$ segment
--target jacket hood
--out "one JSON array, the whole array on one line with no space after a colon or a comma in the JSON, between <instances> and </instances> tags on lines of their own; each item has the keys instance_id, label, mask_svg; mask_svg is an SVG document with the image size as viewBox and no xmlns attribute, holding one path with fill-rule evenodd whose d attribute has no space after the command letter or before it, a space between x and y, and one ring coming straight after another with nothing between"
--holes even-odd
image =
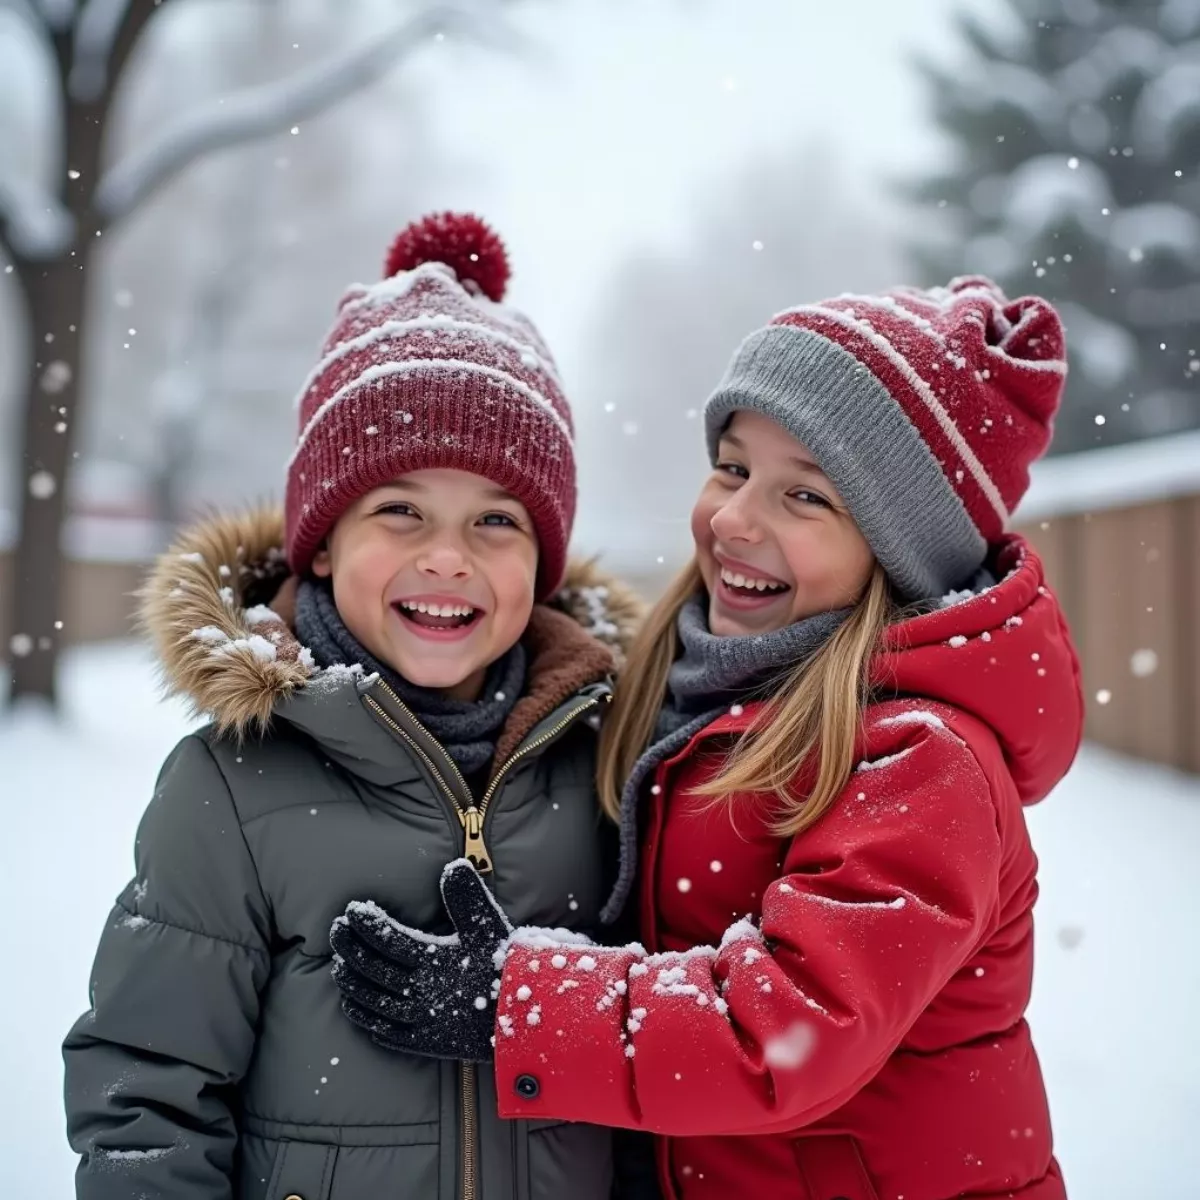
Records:
<instances>
[{"instance_id":1,"label":"jacket hood","mask_svg":"<svg viewBox=\"0 0 1200 1200\"><path fill-rule=\"evenodd\" d=\"M183 696L197 714L212 719L221 732L240 736L266 727L278 705L325 683L347 683L347 670L321 671L293 631L294 598L298 580L290 573L283 550L283 514L274 507L214 516L181 532L167 553L158 560L140 594L140 624L153 642L167 694ZM593 561L571 561L562 589L546 607L565 613L611 653L614 668L619 668L643 614L643 604L630 589L597 568Z\"/></svg>"},{"instance_id":2,"label":"jacket hood","mask_svg":"<svg viewBox=\"0 0 1200 1200\"><path fill-rule=\"evenodd\" d=\"M938 610L892 626L874 665L872 678L879 689L943 702L976 716L996 733L1023 804L1039 802L1069 770L1083 736L1084 704L1078 659L1058 601L1046 584L1041 560L1025 540L1013 535L997 546L992 564L999 584L980 592L945 596Z\"/></svg>"}]
</instances>

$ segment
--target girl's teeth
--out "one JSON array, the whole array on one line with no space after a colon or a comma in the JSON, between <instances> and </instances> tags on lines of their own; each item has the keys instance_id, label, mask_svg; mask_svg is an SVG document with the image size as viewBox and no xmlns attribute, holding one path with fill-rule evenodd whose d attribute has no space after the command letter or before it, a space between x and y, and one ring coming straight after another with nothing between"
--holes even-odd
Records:
<instances>
[{"instance_id":1,"label":"girl's teeth","mask_svg":"<svg viewBox=\"0 0 1200 1200\"><path fill-rule=\"evenodd\" d=\"M781 585L766 580L749 578L741 574L722 569L721 574L722 580L730 586L764 592L770 590L782 589Z\"/></svg>"}]
</instances>

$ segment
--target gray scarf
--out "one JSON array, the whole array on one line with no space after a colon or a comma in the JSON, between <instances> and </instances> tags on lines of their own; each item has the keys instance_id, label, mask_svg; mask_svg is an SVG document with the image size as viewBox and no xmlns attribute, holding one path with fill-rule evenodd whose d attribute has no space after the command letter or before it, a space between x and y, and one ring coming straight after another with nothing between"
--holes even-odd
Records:
<instances>
[{"instance_id":1,"label":"gray scarf","mask_svg":"<svg viewBox=\"0 0 1200 1200\"><path fill-rule=\"evenodd\" d=\"M309 648L318 666L324 668L339 664L360 664L367 673L377 673L430 732L466 776L483 769L491 762L500 732L526 685L526 654L520 642L489 667L480 699L473 702L454 700L435 690L414 685L371 655L349 631L337 610L331 588L325 583L306 580L299 584L296 607L296 632L301 643Z\"/></svg>"},{"instance_id":2,"label":"gray scarf","mask_svg":"<svg viewBox=\"0 0 1200 1200\"><path fill-rule=\"evenodd\" d=\"M668 694L656 727L655 738L634 765L622 791L620 825L620 864L618 877L600 918L607 925L617 920L629 897L636 873L638 846L638 801L644 781L659 764L676 754L698 733L737 702L769 695L783 674L819 650L852 612L848 609L820 614L766 634L740 637L719 637L710 632L707 619L708 596L702 592L685 603L678 616L677 629L682 651L668 675Z\"/></svg>"}]
</instances>

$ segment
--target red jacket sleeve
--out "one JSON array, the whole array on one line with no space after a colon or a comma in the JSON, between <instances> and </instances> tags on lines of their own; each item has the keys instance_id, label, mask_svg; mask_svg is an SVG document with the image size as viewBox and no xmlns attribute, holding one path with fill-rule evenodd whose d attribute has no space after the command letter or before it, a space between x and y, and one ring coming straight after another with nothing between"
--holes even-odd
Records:
<instances>
[{"instance_id":1,"label":"red jacket sleeve","mask_svg":"<svg viewBox=\"0 0 1200 1200\"><path fill-rule=\"evenodd\" d=\"M674 1136L768 1133L799 1128L838 1108L879 1070L916 1019L996 924L1001 847L996 808L985 776L969 747L939 722L894 722L888 737L872 739L872 760L858 770L828 814L792 842L781 875L765 892L760 926L744 920L727 930L720 946L649 956L638 946L616 949L557 944L547 934L518 933L505 959L498 1009L496 1059L500 1111L504 1117L553 1118L643 1129Z\"/></svg>"}]
</instances>

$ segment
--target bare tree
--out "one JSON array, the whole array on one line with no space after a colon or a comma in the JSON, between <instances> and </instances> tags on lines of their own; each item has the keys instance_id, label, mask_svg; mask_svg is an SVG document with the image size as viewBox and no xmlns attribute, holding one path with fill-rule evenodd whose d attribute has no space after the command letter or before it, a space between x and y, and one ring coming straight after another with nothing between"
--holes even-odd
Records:
<instances>
[{"instance_id":1,"label":"bare tree","mask_svg":"<svg viewBox=\"0 0 1200 1200\"><path fill-rule=\"evenodd\" d=\"M89 270L97 240L136 211L154 193L196 161L216 151L266 137L319 112L375 80L431 38L453 30L475 36L502 31L482 24L481 15L437 0L388 32L281 81L249 89L193 114L109 167L104 147L115 99L143 33L163 0L0 0L0 9L15 10L42 41L51 64L57 104L52 186L0 164L0 253L23 298L27 316L23 427L17 473L21 483L13 582L12 700L31 695L55 702L56 628L62 576L61 535L65 517L66 483L84 396L80 381L83 340L89 328Z\"/></svg>"}]
</instances>

